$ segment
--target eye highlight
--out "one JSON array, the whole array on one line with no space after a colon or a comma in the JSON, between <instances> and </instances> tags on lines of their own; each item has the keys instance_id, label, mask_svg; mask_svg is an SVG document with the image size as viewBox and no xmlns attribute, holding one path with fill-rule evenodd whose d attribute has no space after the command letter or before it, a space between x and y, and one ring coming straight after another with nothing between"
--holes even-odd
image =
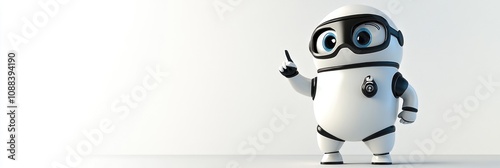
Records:
<instances>
[{"instance_id":1,"label":"eye highlight","mask_svg":"<svg viewBox=\"0 0 500 168\"><path fill-rule=\"evenodd\" d=\"M333 30L327 30L319 35L316 41L316 49L319 55L320 54L326 54L331 53L336 46L337 42L337 36L335 31Z\"/></svg>"},{"instance_id":2,"label":"eye highlight","mask_svg":"<svg viewBox=\"0 0 500 168\"><path fill-rule=\"evenodd\" d=\"M385 40L385 33L386 35L385 27L378 23L374 22L369 22L361 24L354 29L354 34L353 32L352 40L355 46L359 48L365 48L377 46L382 44Z\"/></svg>"}]
</instances>

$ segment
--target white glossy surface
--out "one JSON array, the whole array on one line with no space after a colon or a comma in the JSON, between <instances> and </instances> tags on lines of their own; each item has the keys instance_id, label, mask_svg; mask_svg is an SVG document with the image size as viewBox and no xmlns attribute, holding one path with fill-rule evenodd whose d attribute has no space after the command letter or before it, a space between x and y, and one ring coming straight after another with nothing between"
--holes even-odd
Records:
<instances>
[{"instance_id":1,"label":"white glossy surface","mask_svg":"<svg viewBox=\"0 0 500 168\"><path fill-rule=\"evenodd\" d=\"M385 165L379 166L371 165L371 155L352 155L344 156L344 165L332 165L326 166L318 164L322 156L316 155L276 155L258 156L251 162L246 161L247 156L227 156L223 155L207 156L191 156L189 155L179 156L94 156L89 158L87 162L83 164L82 168L112 168L116 167L129 168L143 167L154 168L174 167L179 168L190 168L211 167L226 168L231 161L235 161L239 163L239 167L277 168L284 167L288 168L321 167L347 167L351 168L366 167L383 167L426 168L432 168L436 167L445 168L486 167L498 167L500 164L500 155L454 155L424 156L426 161L412 162L407 161L412 157L405 155L397 155L392 157L393 165Z\"/></svg>"}]
</instances>

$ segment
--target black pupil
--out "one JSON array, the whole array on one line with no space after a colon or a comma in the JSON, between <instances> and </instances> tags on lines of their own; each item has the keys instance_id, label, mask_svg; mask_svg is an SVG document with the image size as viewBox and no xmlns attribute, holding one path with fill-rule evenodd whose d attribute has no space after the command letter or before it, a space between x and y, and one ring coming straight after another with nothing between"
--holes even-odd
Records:
<instances>
[{"instance_id":1,"label":"black pupil","mask_svg":"<svg viewBox=\"0 0 500 168\"><path fill-rule=\"evenodd\" d=\"M325 37L325 41L324 43L325 47L329 49L333 49L335 45L336 41L335 37L331 35L327 35L326 39Z\"/></svg>"},{"instance_id":2,"label":"black pupil","mask_svg":"<svg viewBox=\"0 0 500 168\"><path fill-rule=\"evenodd\" d=\"M356 39L358 43L358 44L365 45L370 41L370 35L365 31L363 31L359 33Z\"/></svg>"}]
</instances>

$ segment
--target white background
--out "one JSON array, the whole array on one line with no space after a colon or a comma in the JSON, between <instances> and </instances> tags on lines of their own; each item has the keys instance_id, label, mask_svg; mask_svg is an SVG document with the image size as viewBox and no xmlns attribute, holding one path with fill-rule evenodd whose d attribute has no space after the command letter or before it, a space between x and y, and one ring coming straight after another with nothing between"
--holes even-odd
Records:
<instances>
[{"instance_id":1,"label":"white background","mask_svg":"<svg viewBox=\"0 0 500 168\"><path fill-rule=\"evenodd\" d=\"M233 155L248 154L238 149L253 137L257 137L270 128L269 123L276 118L275 111L295 114L282 131L272 132L272 139L258 148L247 145L242 149L255 149L258 154L320 154L316 141L315 122L311 100L296 93L277 70L284 58L283 50L288 49L302 74L312 78L315 74L315 69L308 49L309 37L321 19L335 9L347 4L366 4L382 10L389 14L405 37L404 55L400 70L418 92L420 104L418 119L413 125L397 125L397 139L393 154L423 153L428 154L500 154L500 142L498 103L500 99L500 86L494 86L491 91L486 88L480 79L500 81L498 39L500 35L498 1L437 1L388 0L375 2L355 1L284 1L263 1L187 0L181 1L135 0L70 0L66 3L56 2L59 6L53 16L37 19L47 23L35 25L37 31L30 37L22 35L26 24L33 23L33 16L48 14L39 4L51 0L2 0L0 4L1 48L2 60L6 60L7 51L16 48L9 40L13 33L28 40L18 46L19 102L18 162L29 164L35 162L48 166L53 162L63 162L68 153L67 148L77 148L78 144L87 140L82 131L97 129L101 120L113 120L114 130L104 135L101 143L92 146L91 155ZM113 102L120 101L122 96L133 94L149 74L147 69L157 67L168 74L156 88L147 92L144 100L138 102L138 107L129 107L131 113L123 118L112 110ZM345 143L341 151L345 154L370 154L369 150L360 142ZM214 3L229 5L230 10L219 16ZM1 115L2 137L6 137L6 115ZM455 106L462 106L465 116L448 110L454 110ZM477 98L478 87L480 93L490 95L482 99ZM1 152L1 163L7 162L5 153ZM2 75L2 88L6 88L6 77ZM433 137L433 132L442 132L440 138ZM1 60L1 69L6 69L6 62ZM1 96L1 102L7 102L5 96ZM6 95L6 90L2 89L0 93ZM418 146L423 142L428 146Z\"/></svg>"}]
</instances>

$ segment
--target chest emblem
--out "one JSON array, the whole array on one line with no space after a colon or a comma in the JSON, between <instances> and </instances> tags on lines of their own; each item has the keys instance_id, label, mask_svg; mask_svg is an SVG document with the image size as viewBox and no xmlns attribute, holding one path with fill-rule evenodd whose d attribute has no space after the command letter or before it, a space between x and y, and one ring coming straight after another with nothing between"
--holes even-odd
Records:
<instances>
[{"instance_id":1,"label":"chest emblem","mask_svg":"<svg viewBox=\"0 0 500 168\"><path fill-rule=\"evenodd\" d=\"M369 75L365 77L361 87L362 92L366 97L370 98L374 96L377 92L378 88L377 89L377 85L374 79Z\"/></svg>"}]
</instances>

